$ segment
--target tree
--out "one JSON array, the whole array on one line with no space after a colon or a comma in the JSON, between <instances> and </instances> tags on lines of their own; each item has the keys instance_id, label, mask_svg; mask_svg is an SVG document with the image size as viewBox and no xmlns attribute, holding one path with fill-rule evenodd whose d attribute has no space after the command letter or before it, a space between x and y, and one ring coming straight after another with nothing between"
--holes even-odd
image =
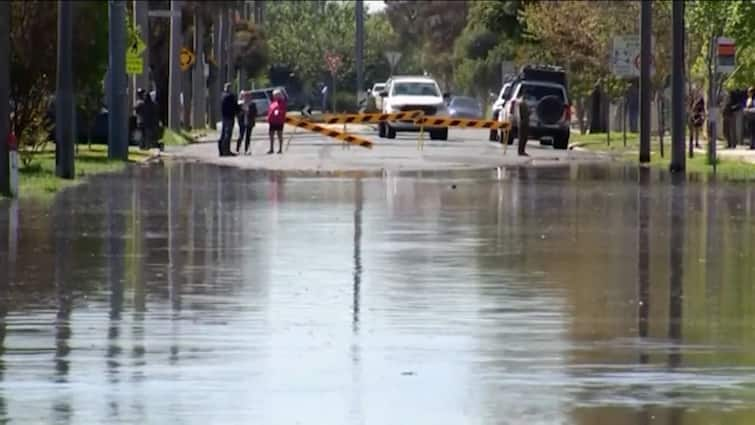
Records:
<instances>
[{"instance_id":1,"label":"tree","mask_svg":"<svg viewBox=\"0 0 755 425\"><path fill-rule=\"evenodd\" d=\"M385 12L391 25L403 43L418 52L421 65L427 71L437 75L439 82L446 87L452 83L454 71L453 64L453 52L447 46L453 46L467 24L469 5L468 1L423 1L387 0Z\"/></svg>"},{"instance_id":2,"label":"tree","mask_svg":"<svg viewBox=\"0 0 755 425\"><path fill-rule=\"evenodd\" d=\"M50 126L47 113L50 100L55 91L56 43L57 32L51 29L57 28L57 7L51 7L49 2L39 0L11 1L11 97L13 101L13 122L21 146L45 140ZM103 31L101 23L107 21L107 2L76 2L74 8L74 27L91 29L86 31L75 31L73 40L74 84L76 95L85 97L94 96L91 92L101 96L102 80L107 63L107 27Z\"/></svg>"}]
</instances>

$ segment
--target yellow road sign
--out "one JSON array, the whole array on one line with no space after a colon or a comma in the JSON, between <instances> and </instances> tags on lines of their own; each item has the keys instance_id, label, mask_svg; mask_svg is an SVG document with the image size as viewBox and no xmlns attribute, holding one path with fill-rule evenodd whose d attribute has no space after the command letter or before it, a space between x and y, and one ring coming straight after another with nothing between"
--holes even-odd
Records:
<instances>
[{"instance_id":1,"label":"yellow road sign","mask_svg":"<svg viewBox=\"0 0 755 425\"><path fill-rule=\"evenodd\" d=\"M424 114L420 109L416 111L408 111L390 114L371 113L357 114L327 114L322 116L321 122L328 124L366 123L375 123L389 121L409 120L414 121L421 119Z\"/></svg>"},{"instance_id":2,"label":"yellow road sign","mask_svg":"<svg viewBox=\"0 0 755 425\"><path fill-rule=\"evenodd\" d=\"M130 50L126 53L126 73L129 75L141 75L143 72L143 60L141 56L132 54Z\"/></svg>"},{"instance_id":3,"label":"yellow road sign","mask_svg":"<svg viewBox=\"0 0 755 425\"><path fill-rule=\"evenodd\" d=\"M130 42L128 52L137 55L141 56L145 49L146 49L146 45L138 35L135 35Z\"/></svg>"},{"instance_id":4,"label":"yellow road sign","mask_svg":"<svg viewBox=\"0 0 755 425\"><path fill-rule=\"evenodd\" d=\"M463 119L445 118L425 117L418 120L423 126L438 127L451 127L474 128L497 129L509 129L511 125L508 121L484 120Z\"/></svg>"},{"instance_id":5,"label":"yellow road sign","mask_svg":"<svg viewBox=\"0 0 755 425\"><path fill-rule=\"evenodd\" d=\"M350 134L329 129L320 125L304 120L291 117L286 117L286 124L305 129L314 132L352 144L364 147L370 149L372 148L372 142L363 138L351 135Z\"/></svg>"},{"instance_id":6,"label":"yellow road sign","mask_svg":"<svg viewBox=\"0 0 755 425\"><path fill-rule=\"evenodd\" d=\"M180 66L183 71L188 70L195 62L195 56L193 52L185 47L181 49L179 57L180 61Z\"/></svg>"}]
</instances>

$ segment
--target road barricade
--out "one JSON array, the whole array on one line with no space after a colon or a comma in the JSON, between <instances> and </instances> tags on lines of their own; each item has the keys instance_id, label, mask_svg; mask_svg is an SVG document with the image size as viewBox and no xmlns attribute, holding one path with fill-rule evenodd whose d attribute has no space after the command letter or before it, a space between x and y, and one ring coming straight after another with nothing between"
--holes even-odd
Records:
<instances>
[{"instance_id":1,"label":"road barricade","mask_svg":"<svg viewBox=\"0 0 755 425\"><path fill-rule=\"evenodd\" d=\"M420 124L424 126L439 127L450 127L473 128L496 129L508 130L511 126L508 121L486 120L464 119L455 118L429 117L424 117L419 120Z\"/></svg>"},{"instance_id":2,"label":"road barricade","mask_svg":"<svg viewBox=\"0 0 755 425\"><path fill-rule=\"evenodd\" d=\"M375 113L345 114L327 114L322 116L319 122L327 124L353 124L376 123L388 121L418 121L424 116L424 112L420 110L414 111L407 111L389 114Z\"/></svg>"},{"instance_id":3,"label":"road barricade","mask_svg":"<svg viewBox=\"0 0 755 425\"><path fill-rule=\"evenodd\" d=\"M372 142L366 139L346 133L324 127L321 125L302 119L286 116L286 124L311 131L317 133L351 144L370 149L372 148Z\"/></svg>"}]
</instances>

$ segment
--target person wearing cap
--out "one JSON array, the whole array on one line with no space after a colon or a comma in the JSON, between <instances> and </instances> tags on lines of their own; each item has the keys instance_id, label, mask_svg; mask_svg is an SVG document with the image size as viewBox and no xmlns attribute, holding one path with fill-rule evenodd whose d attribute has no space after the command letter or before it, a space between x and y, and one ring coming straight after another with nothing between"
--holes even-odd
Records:
<instances>
[{"instance_id":1,"label":"person wearing cap","mask_svg":"<svg viewBox=\"0 0 755 425\"><path fill-rule=\"evenodd\" d=\"M235 156L231 151L230 145L232 136L233 129L239 108L237 97L231 90L231 83L225 83L221 103L221 108L222 126L220 138L218 142L219 156Z\"/></svg>"},{"instance_id":2,"label":"person wearing cap","mask_svg":"<svg viewBox=\"0 0 755 425\"><path fill-rule=\"evenodd\" d=\"M269 108L267 118L269 129L270 148L268 154L274 154L274 137L276 133L278 135L279 145L278 154L283 154L283 142L282 133L286 118L286 113L287 105L284 96L280 90L277 89L273 91L273 101Z\"/></svg>"}]
</instances>

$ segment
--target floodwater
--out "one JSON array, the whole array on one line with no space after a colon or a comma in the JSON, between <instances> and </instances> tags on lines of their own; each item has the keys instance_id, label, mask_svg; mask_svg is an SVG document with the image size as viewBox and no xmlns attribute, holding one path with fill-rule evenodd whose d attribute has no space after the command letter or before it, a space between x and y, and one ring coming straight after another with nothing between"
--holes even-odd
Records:
<instances>
[{"instance_id":1,"label":"floodwater","mask_svg":"<svg viewBox=\"0 0 755 425\"><path fill-rule=\"evenodd\" d=\"M283 176L198 164L181 163L136 167L63 192L51 201L0 202L0 423L100 424L105 423L195 424L620 424L689 425L755 423L755 187L746 184L672 182L665 173L593 166L576 166L470 173L390 174L380 178L315 178Z\"/></svg>"}]
</instances>

